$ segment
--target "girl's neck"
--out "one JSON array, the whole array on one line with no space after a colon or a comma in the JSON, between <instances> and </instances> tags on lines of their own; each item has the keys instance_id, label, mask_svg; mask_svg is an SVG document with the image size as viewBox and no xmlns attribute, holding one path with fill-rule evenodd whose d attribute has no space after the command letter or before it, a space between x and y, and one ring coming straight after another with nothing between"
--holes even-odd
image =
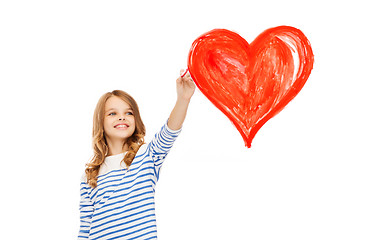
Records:
<instances>
[{"instance_id":1,"label":"girl's neck","mask_svg":"<svg viewBox=\"0 0 375 240\"><path fill-rule=\"evenodd\" d=\"M108 156L116 155L124 152L127 151L128 147L126 143L124 146L124 141L112 141L109 139L107 139L108 148L109 148Z\"/></svg>"}]
</instances>

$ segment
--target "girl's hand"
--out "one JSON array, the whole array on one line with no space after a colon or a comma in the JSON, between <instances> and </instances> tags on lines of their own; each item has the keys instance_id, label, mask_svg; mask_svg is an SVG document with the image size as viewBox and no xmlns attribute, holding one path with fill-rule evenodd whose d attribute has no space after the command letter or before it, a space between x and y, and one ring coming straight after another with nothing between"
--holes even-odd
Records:
<instances>
[{"instance_id":1,"label":"girl's hand","mask_svg":"<svg viewBox=\"0 0 375 240\"><path fill-rule=\"evenodd\" d=\"M180 77L176 80L176 84L177 94L178 99L189 100L191 100L190 99L194 93L195 89L195 84L191 77L189 72L188 72L182 77L181 77L185 71L186 70L180 70Z\"/></svg>"}]
</instances>

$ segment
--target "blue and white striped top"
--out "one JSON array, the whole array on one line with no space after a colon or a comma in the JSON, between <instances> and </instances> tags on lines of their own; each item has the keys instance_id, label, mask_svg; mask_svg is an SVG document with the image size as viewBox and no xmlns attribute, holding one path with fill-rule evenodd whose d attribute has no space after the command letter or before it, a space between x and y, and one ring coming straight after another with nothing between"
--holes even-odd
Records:
<instances>
[{"instance_id":1,"label":"blue and white striped top","mask_svg":"<svg viewBox=\"0 0 375 240\"><path fill-rule=\"evenodd\" d=\"M142 145L128 170L121 165L121 161L125 153L107 157L100 169L96 188L91 188L86 182L84 176L81 181L80 222L80 227L78 239L124 239L128 240L133 239L157 239L154 196L156 183L159 177L160 169L165 158L181 130L173 131L165 124L160 131L154 137L150 143Z\"/></svg>"}]
</instances>

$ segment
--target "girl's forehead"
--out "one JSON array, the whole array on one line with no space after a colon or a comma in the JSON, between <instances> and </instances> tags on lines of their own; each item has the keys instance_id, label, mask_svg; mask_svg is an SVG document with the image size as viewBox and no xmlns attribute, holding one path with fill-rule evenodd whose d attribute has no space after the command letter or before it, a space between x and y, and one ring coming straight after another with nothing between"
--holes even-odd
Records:
<instances>
[{"instance_id":1,"label":"girl's forehead","mask_svg":"<svg viewBox=\"0 0 375 240\"><path fill-rule=\"evenodd\" d=\"M131 110L131 106L120 98L116 96L112 96L106 101L105 105L105 109L106 111L110 109L117 109L130 108Z\"/></svg>"}]
</instances>

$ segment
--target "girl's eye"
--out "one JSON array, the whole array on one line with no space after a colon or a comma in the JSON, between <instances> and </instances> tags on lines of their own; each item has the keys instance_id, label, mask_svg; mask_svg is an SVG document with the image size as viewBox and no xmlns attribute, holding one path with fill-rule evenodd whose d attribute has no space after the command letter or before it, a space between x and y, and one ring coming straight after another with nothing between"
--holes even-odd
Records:
<instances>
[{"instance_id":1,"label":"girl's eye","mask_svg":"<svg viewBox=\"0 0 375 240\"><path fill-rule=\"evenodd\" d=\"M131 112L127 112L126 115L133 115L133 113Z\"/></svg>"},{"instance_id":2,"label":"girl's eye","mask_svg":"<svg viewBox=\"0 0 375 240\"><path fill-rule=\"evenodd\" d=\"M111 112L110 114L109 112L109 116L113 116L117 114L115 112Z\"/></svg>"}]
</instances>

